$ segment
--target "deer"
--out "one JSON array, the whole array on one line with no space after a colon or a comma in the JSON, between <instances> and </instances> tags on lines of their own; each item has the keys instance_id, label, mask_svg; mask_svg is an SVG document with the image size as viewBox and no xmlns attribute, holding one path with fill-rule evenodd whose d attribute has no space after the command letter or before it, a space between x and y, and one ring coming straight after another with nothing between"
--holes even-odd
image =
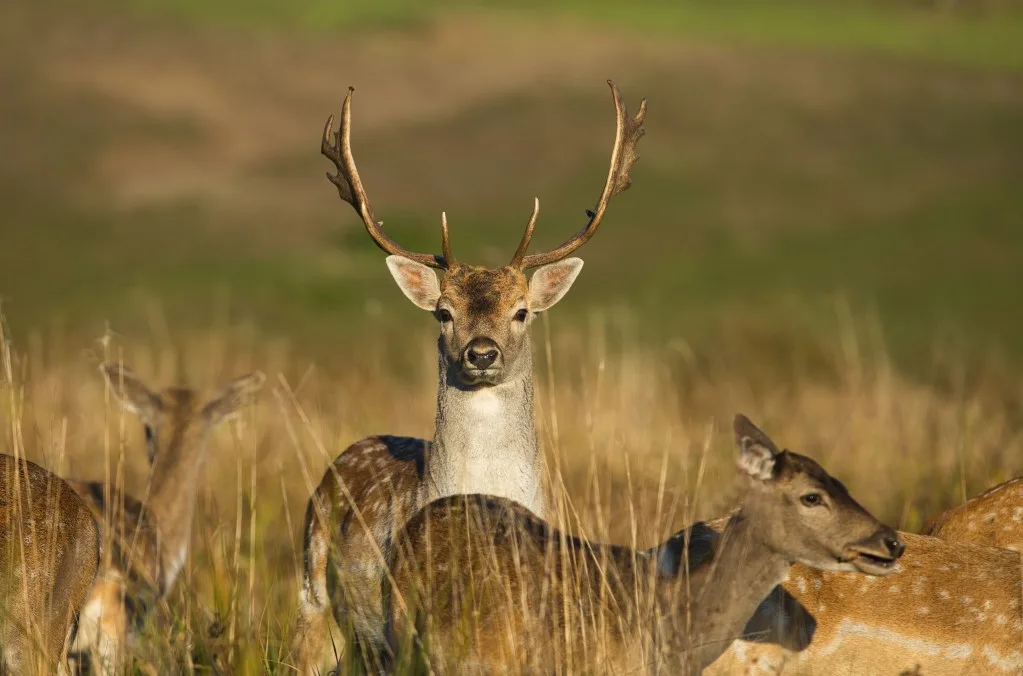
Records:
<instances>
[{"instance_id":1,"label":"deer","mask_svg":"<svg viewBox=\"0 0 1023 676\"><path fill-rule=\"evenodd\" d=\"M300 673L313 673L323 654L328 632L328 610L352 639L347 654L370 665L378 664L379 652L386 647L381 589L396 532L427 501L455 494L482 492L513 500L540 517L547 513L543 461L535 427L533 365L528 330L535 316L553 307L569 290L583 267L583 260L570 256L596 233L611 199L631 185L629 171L637 159L636 145L644 133L645 98L635 116L629 115L617 86L608 79L616 114L616 132L607 180L584 228L561 245L543 253L527 253L540 209L537 198L518 247L507 265L494 269L459 262L452 256L446 214L441 217L441 255L406 251L384 233L374 214L357 170L350 143L352 87L343 102L339 132L332 134L334 116L327 118L320 151L336 166L336 174L326 173L342 200L357 210L371 239L387 254L386 265L401 291L416 306L432 314L440 326L437 348L438 380L435 427L432 440L377 434L350 445L331 463L308 501L303 530L303 559L293 657ZM440 281L434 270L444 271Z\"/></svg>"},{"instance_id":2,"label":"deer","mask_svg":"<svg viewBox=\"0 0 1023 676\"><path fill-rule=\"evenodd\" d=\"M398 668L420 662L437 673L698 673L725 651L760 605L796 562L815 570L887 576L906 549L895 531L877 520L813 459L779 447L744 415L737 414L733 426L738 455L737 470L745 485L739 509L732 515L719 538L683 529L661 544L645 550L593 542L566 534L511 500L486 495L452 496L428 503L407 524L395 546L388 597L388 637Z\"/></svg>"},{"instance_id":3,"label":"deer","mask_svg":"<svg viewBox=\"0 0 1023 676\"><path fill-rule=\"evenodd\" d=\"M920 533L952 541L986 545L1023 552L1023 477L1016 477L991 488L960 505L933 516L925 524Z\"/></svg>"},{"instance_id":4,"label":"deer","mask_svg":"<svg viewBox=\"0 0 1023 676\"><path fill-rule=\"evenodd\" d=\"M57 475L24 458L0 454L0 671L13 673L51 673L68 674L68 652L77 632L79 615L96 578L100 560L101 545L99 528L88 507L71 487Z\"/></svg>"},{"instance_id":5,"label":"deer","mask_svg":"<svg viewBox=\"0 0 1023 676\"><path fill-rule=\"evenodd\" d=\"M122 409L138 417L144 428L147 458L151 468L146 495L142 500L102 482L69 481L70 485L101 525L107 548L97 579L82 610L81 628L73 648L77 654L88 655L104 673L114 673L123 659L125 649L148 614L158 604L164 602L174 585L187 559L200 479L209 458L209 437L212 429L253 402L266 377L257 371L233 379L211 397L205 399L200 392L184 386L153 390L129 367L109 361L99 365L106 382Z\"/></svg>"},{"instance_id":6,"label":"deer","mask_svg":"<svg viewBox=\"0 0 1023 676\"><path fill-rule=\"evenodd\" d=\"M1023 563L1018 552L967 543L953 543L935 537L899 532L898 537L906 544L906 552L885 579L824 570L796 564L786 579L761 605L728 650L703 672L706 676L761 674L860 676L866 674L901 676L955 676L1023 673ZM727 518L699 525L718 533L727 527Z\"/></svg>"}]
</instances>

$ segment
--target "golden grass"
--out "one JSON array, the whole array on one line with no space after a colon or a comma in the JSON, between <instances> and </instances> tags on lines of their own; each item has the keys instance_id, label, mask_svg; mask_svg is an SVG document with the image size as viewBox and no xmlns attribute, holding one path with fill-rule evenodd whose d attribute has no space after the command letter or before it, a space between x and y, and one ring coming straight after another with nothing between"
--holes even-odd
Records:
<instances>
[{"instance_id":1,"label":"golden grass","mask_svg":"<svg viewBox=\"0 0 1023 676\"><path fill-rule=\"evenodd\" d=\"M728 427L734 412L743 411L784 445L816 458L877 516L906 530L917 529L931 513L1023 470L1023 435L1012 403L981 382L943 392L904 379L890 366L881 350L852 330L841 344L821 346L825 369L757 369L758 355L727 363L688 354L683 346L648 347L627 338L621 327L598 318L588 325L551 327L545 320L535 327L539 433L548 458L561 528L595 540L650 546L691 519L720 515L730 506L733 452ZM434 342L427 329L398 340L414 369L397 373L391 364L395 342L363 344L341 343L334 359L321 368L282 344L262 341L252 330L223 328L171 339L129 340L110 336L90 346L55 336L6 353L11 365L0 381L0 452L22 455L68 478L119 481L135 496L143 495L147 470L140 425L114 405L95 366L104 358L122 359L156 387L179 383L208 388L257 367L270 377L254 409L213 433L210 462L200 493L190 558L166 609L155 611L132 652L142 672L167 673L207 665L237 673L290 672L281 664L293 624L303 514L307 498L330 460L351 442L373 433L431 435L435 391Z\"/></svg>"}]
</instances>

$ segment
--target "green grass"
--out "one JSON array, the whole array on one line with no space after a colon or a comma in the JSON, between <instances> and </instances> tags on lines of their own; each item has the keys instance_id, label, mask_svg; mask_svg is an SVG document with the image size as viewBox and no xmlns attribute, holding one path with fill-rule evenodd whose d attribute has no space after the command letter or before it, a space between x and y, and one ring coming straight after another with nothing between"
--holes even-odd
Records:
<instances>
[{"instance_id":1,"label":"green grass","mask_svg":"<svg viewBox=\"0 0 1023 676\"><path fill-rule=\"evenodd\" d=\"M366 27L420 25L436 16L454 12L492 13L534 24L558 17L654 35L875 52L974 66L1023 69L1023 9L1014 3L970 3L966 8L943 2L902 2L784 0L780 1L732 0L727 2L644 0L630 3L576 0L501 2L490 0L447 0L425 3L403 0L337 2L330 0L305 0L283 3L272 0L103 0L113 8L154 16L169 16L200 23L210 22L251 28L286 27L299 30L332 31Z\"/></svg>"},{"instance_id":2,"label":"green grass","mask_svg":"<svg viewBox=\"0 0 1023 676\"><path fill-rule=\"evenodd\" d=\"M974 72L864 54L800 53L769 47L737 47L725 41L700 58L670 57L660 65L634 65L619 77L630 104L647 94L651 106L632 189L616 199L601 232L580 252L588 265L568 300L555 311L560 321L582 320L597 308L626 308L638 334L653 342L686 339L698 353L718 350L736 316L752 331L800 350L805 332L836 335L835 298L846 298L857 311L876 315L900 365L927 373L934 349L950 349L978 363L1004 358L1023 365L1023 322L1018 290L1023 262L1023 209L1016 180L1023 172L1023 88L1017 74ZM9 99L2 111L4 146L15 149L0 162L4 247L0 248L0 296L16 336L55 321L94 337L109 323L125 334L147 330L154 302L175 326L208 326L223 311L318 351L334 349L353 324L390 331L431 320L408 305L388 276L379 253L321 175L326 165L312 143L266 155L242 172L281 204L241 212L212 198L190 197L125 208L106 203L89 170L107 148L138 141L192 149L214 141L199 117L156 115L102 96L54 86L42 66L0 71ZM452 112L354 135L360 170L390 234L411 249L430 250L438 245L439 210L448 210L456 253L465 260L502 265L516 244L533 195L540 195L543 208L534 247L552 246L579 227L604 178L611 130L606 89L547 86L482 99ZM295 212L292 192L312 187L304 211ZM233 17L241 5L212 3L208 9ZM252 5L253 18L279 10L268 3ZM795 26L795 19L780 9L779 25ZM855 12L881 12L861 4Z\"/></svg>"}]
</instances>

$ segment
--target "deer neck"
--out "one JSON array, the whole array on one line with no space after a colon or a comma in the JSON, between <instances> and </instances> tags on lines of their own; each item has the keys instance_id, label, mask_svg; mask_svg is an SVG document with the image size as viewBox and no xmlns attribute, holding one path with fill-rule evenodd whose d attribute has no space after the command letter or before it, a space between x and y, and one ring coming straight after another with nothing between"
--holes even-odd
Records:
<instances>
[{"instance_id":1,"label":"deer neck","mask_svg":"<svg viewBox=\"0 0 1023 676\"><path fill-rule=\"evenodd\" d=\"M425 499L430 501L451 495L481 493L509 499L519 503L538 516L544 517L545 504L542 482L542 463L535 426L531 353L526 349L518 356L518 372L499 385L475 389L464 388L452 377L442 356L440 367L435 436L427 456Z\"/></svg>"},{"instance_id":2,"label":"deer neck","mask_svg":"<svg viewBox=\"0 0 1023 676\"><path fill-rule=\"evenodd\" d=\"M741 512L732 517L725 529L713 545L711 556L691 570L688 581L690 605L691 630L678 641L668 641L676 648L688 647L690 663L705 667L727 650L733 639L739 637L751 616L774 588L783 582L792 564L789 559L766 545L758 535L760 529L755 519ZM680 598L684 599L685 579L681 572L674 582L675 587L671 609L666 607L664 615L678 614ZM685 635L685 624L684 620L673 624Z\"/></svg>"},{"instance_id":3,"label":"deer neck","mask_svg":"<svg viewBox=\"0 0 1023 676\"><path fill-rule=\"evenodd\" d=\"M199 479L206 465L208 440L204 437L191 443L172 446L153 460L147 509L154 519L158 536L157 547L159 562L161 594L166 593L172 586L185 561L187 555L198 490Z\"/></svg>"}]
</instances>

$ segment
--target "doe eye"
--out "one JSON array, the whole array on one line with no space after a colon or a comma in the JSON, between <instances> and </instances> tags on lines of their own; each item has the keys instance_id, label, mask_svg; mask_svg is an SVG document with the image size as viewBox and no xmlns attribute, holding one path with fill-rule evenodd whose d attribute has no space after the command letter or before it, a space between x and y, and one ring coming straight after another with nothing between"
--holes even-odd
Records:
<instances>
[{"instance_id":1,"label":"doe eye","mask_svg":"<svg viewBox=\"0 0 1023 676\"><path fill-rule=\"evenodd\" d=\"M439 322L443 323L447 323L452 321L452 315L448 310L444 309L439 309L437 312L437 318Z\"/></svg>"},{"instance_id":2,"label":"doe eye","mask_svg":"<svg viewBox=\"0 0 1023 676\"><path fill-rule=\"evenodd\" d=\"M525 322L528 317L528 310L523 308L517 311L514 317L515 321L521 322Z\"/></svg>"},{"instance_id":3,"label":"doe eye","mask_svg":"<svg viewBox=\"0 0 1023 676\"><path fill-rule=\"evenodd\" d=\"M144 430L145 438L146 442L152 442L154 437L154 432L152 426L148 424L144 425Z\"/></svg>"},{"instance_id":4,"label":"doe eye","mask_svg":"<svg viewBox=\"0 0 1023 676\"><path fill-rule=\"evenodd\" d=\"M801 502L806 506L811 507L817 506L822 504L822 496L818 493L808 493L800 498Z\"/></svg>"}]
</instances>

